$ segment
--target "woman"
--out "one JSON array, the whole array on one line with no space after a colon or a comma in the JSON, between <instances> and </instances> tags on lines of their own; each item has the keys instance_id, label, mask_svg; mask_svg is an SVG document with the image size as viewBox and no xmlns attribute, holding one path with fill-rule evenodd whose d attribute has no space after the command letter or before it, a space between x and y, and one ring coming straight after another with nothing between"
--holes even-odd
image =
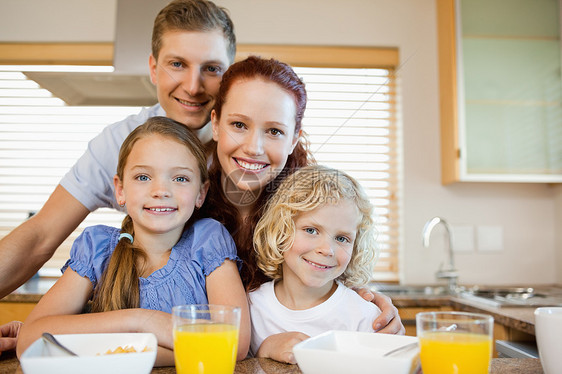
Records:
<instances>
[{"instance_id":1,"label":"woman","mask_svg":"<svg viewBox=\"0 0 562 374\"><path fill-rule=\"evenodd\" d=\"M273 59L267 60L256 57L250 57L243 61L233 64L223 76L214 109L211 115L213 134L216 146L210 172L210 190L201 214L215 219L224 224L235 240L240 258L244 261L241 276L248 292L269 280L257 267L254 255L252 238L255 226L262 214L265 203L276 190L281 181L290 176L296 169L314 163L302 134L302 120L306 104L306 93L304 84L289 66ZM385 332L398 333L404 332L398 313L386 296L378 295L377 304L384 312L374 323L375 331L385 326ZM288 356L272 357L281 361L295 362Z\"/></svg>"},{"instance_id":2,"label":"woman","mask_svg":"<svg viewBox=\"0 0 562 374\"><path fill-rule=\"evenodd\" d=\"M253 258L252 235L264 204L283 179L299 168L314 162L306 144L302 140L301 122L306 104L306 92L303 84L290 67L275 60L266 60L254 56L231 66L224 76L211 117L214 139L216 143L213 160L210 170L211 192L201 214L212 217L223 223L234 237L239 253L245 264L241 277L248 290L254 289L267 279L258 269Z\"/></svg>"}]
</instances>

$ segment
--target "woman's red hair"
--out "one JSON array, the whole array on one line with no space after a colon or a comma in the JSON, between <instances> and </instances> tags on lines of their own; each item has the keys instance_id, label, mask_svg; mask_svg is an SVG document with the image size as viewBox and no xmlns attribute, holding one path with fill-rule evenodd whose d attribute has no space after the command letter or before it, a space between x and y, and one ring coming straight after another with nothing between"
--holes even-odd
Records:
<instances>
[{"instance_id":1,"label":"woman's red hair","mask_svg":"<svg viewBox=\"0 0 562 374\"><path fill-rule=\"evenodd\" d=\"M222 223L228 230L234 238L238 251L239 257L245 262L241 272L241 278L248 291L254 289L269 279L258 269L253 248L253 234L257 223L262 214L265 204L276 190L281 182L299 168L315 162L310 152L305 137L300 138L279 175L262 190L255 203L252 215L243 222L236 207L229 200L224 193L221 183L221 166L218 160L216 146L213 152L213 161L209 171L210 179L210 188L204 205L201 210L201 215L211 217ZM274 59L263 59L255 56L251 56L244 60L233 64L223 76L214 109L218 119L220 117L222 107L233 84L237 81L257 78L276 83L294 98L296 107L295 126L295 134L298 134L301 129L307 99L305 85L290 66Z\"/></svg>"}]
</instances>

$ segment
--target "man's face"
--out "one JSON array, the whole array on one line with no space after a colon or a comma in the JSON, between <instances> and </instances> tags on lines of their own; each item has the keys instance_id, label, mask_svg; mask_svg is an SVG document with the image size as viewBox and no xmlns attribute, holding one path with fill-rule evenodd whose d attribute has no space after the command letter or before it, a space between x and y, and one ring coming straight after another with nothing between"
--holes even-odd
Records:
<instances>
[{"instance_id":1,"label":"man's face","mask_svg":"<svg viewBox=\"0 0 562 374\"><path fill-rule=\"evenodd\" d=\"M227 52L227 41L219 30L208 32L184 31L174 30L164 33L158 59L151 55L149 59L151 79L156 86L158 100L168 117L184 124L192 130L198 130L204 127L210 120L210 113L214 105L222 76L230 64Z\"/></svg>"}]
</instances>

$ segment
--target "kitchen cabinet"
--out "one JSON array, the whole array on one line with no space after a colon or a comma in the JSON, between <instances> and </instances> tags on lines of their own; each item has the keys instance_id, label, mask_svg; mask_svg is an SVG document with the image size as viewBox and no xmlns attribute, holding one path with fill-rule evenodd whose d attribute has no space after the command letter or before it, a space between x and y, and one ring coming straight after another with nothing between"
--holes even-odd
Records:
<instances>
[{"instance_id":1,"label":"kitchen cabinet","mask_svg":"<svg viewBox=\"0 0 562 374\"><path fill-rule=\"evenodd\" d=\"M398 310L401 319L406 331L405 335L412 336L416 336L416 324L415 317L417 313L424 312L450 311L454 309L448 305L446 301L446 305L427 307L399 307Z\"/></svg>"},{"instance_id":2,"label":"kitchen cabinet","mask_svg":"<svg viewBox=\"0 0 562 374\"><path fill-rule=\"evenodd\" d=\"M398 308L399 314L408 336L416 336L415 314L422 312L455 311L477 313L482 313L494 315L487 309L481 309L477 307L463 303L462 300L456 299L428 299L408 300L407 296L402 298L393 298L393 301ZM493 337L495 343L496 340L519 341L526 341L535 342L534 335L512 326L514 324L519 324L521 328L526 324L507 317L500 318L495 314L494 320ZM499 357L494 343L493 351L493 357ZM404 306L412 303L416 304L427 304L427 306Z\"/></svg>"},{"instance_id":3,"label":"kitchen cabinet","mask_svg":"<svg viewBox=\"0 0 562 374\"><path fill-rule=\"evenodd\" d=\"M440 96L442 184L461 181L479 182L562 182L562 94L560 65L560 0L437 0Z\"/></svg>"},{"instance_id":4,"label":"kitchen cabinet","mask_svg":"<svg viewBox=\"0 0 562 374\"><path fill-rule=\"evenodd\" d=\"M36 303L18 302L0 302L0 325L7 323L14 320L25 321L25 320L33 308L35 307Z\"/></svg>"}]
</instances>

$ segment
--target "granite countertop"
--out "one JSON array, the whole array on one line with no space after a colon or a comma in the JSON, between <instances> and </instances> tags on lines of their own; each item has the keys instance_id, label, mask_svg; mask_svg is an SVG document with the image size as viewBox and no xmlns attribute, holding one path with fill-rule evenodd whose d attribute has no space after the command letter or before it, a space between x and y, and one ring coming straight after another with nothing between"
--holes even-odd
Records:
<instances>
[{"instance_id":1,"label":"granite countertop","mask_svg":"<svg viewBox=\"0 0 562 374\"><path fill-rule=\"evenodd\" d=\"M268 359L247 359L236 363L235 374L302 374L297 365L290 365L281 363ZM490 374L540 374L544 373L539 359L517 359L513 358L505 359L492 359ZM11 374L23 374L18 360L13 352L5 352L0 357L0 373ZM154 368L151 374L176 374L175 367L165 367L163 368Z\"/></svg>"},{"instance_id":2,"label":"granite countertop","mask_svg":"<svg viewBox=\"0 0 562 374\"><path fill-rule=\"evenodd\" d=\"M535 307L496 307L459 297L445 296L425 296L397 295L387 294L391 298L394 305L398 308L416 307L423 308L450 306L455 310L477 313L485 313L494 316L494 321L505 326L533 335L535 334L534 321L534 313Z\"/></svg>"},{"instance_id":3,"label":"granite countertop","mask_svg":"<svg viewBox=\"0 0 562 374\"><path fill-rule=\"evenodd\" d=\"M467 312L482 313L490 314L494 317L494 321L502 325L533 335L535 335L535 320L534 315L535 307L509 307L501 308L483 305L483 304L460 298L450 298L450 304L454 309Z\"/></svg>"},{"instance_id":4,"label":"granite countertop","mask_svg":"<svg viewBox=\"0 0 562 374\"><path fill-rule=\"evenodd\" d=\"M453 309L462 311L491 314L498 323L518 330L526 333L534 335L534 307L506 307L502 308L487 305L463 298L444 295L429 295L417 296L396 294L388 293L392 300L394 305L399 308L414 307L426 308L447 306L451 306ZM21 302L34 303L38 302L42 295L56 282L57 278L33 278L25 284L9 295L0 300L0 302ZM562 289L558 287L557 288L562 294Z\"/></svg>"},{"instance_id":5,"label":"granite countertop","mask_svg":"<svg viewBox=\"0 0 562 374\"><path fill-rule=\"evenodd\" d=\"M52 286L59 278L57 277L34 277L14 291L10 294L1 299L0 302L12 302L33 303L37 303L40 299Z\"/></svg>"}]
</instances>

